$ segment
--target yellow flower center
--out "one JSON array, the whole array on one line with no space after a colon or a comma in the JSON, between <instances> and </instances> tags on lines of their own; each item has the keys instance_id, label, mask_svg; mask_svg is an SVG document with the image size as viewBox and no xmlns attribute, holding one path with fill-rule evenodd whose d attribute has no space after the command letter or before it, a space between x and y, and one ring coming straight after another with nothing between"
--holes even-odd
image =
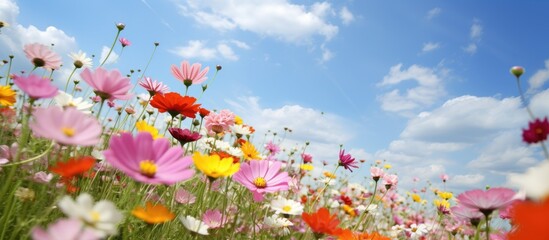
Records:
<instances>
[{"instance_id":1,"label":"yellow flower center","mask_svg":"<svg viewBox=\"0 0 549 240\"><path fill-rule=\"evenodd\" d=\"M92 222L96 223L97 222L100 220L100 214L96 211L91 211L90 213L92 220Z\"/></svg>"},{"instance_id":2,"label":"yellow flower center","mask_svg":"<svg viewBox=\"0 0 549 240\"><path fill-rule=\"evenodd\" d=\"M291 206L287 205L286 205L281 209L285 212L287 212L291 211Z\"/></svg>"},{"instance_id":3,"label":"yellow flower center","mask_svg":"<svg viewBox=\"0 0 549 240\"><path fill-rule=\"evenodd\" d=\"M74 128L64 127L63 126L62 131L67 137L71 137L74 136L75 132L75 129Z\"/></svg>"},{"instance_id":4,"label":"yellow flower center","mask_svg":"<svg viewBox=\"0 0 549 240\"><path fill-rule=\"evenodd\" d=\"M153 161L149 160L144 160L140 162L140 166L141 174L146 176L149 177L154 177L155 174L157 170L157 166L156 165Z\"/></svg>"},{"instance_id":5,"label":"yellow flower center","mask_svg":"<svg viewBox=\"0 0 549 240\"><path fill-rule=\"evenodd\" d=\"M258 177L253 181L254 185L258 188L265 188L267 184L265 179L262 177Z\"/></svg>"}]
</instances>

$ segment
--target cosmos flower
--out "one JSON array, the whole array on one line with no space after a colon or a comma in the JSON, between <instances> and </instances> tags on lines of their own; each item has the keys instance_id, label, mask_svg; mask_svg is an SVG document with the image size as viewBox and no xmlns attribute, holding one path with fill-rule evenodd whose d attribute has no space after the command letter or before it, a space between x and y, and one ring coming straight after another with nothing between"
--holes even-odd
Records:
<instances>
[{"instance_id":1,"label":"cosmos flower","mask_svg":"<svg viewBox=\"0 0 549 240\"><path fill-rule=\"evenodd\" d=\"M429 231L428 226L422 223L423 224L418 224L412 223L409 228L406 229L406 231L410 234L410 238L413 239L418 239L423 236L427 234Z\"/></svg>"},{"instance_id":2,"label":"cosmos flower","mask_svg":"<svg viewBox=\"0 0 549 240\"><path fill-rule=\"evenodd\" d=\"M208 231L209 227L207 224L191 216L184 216L186 217L181 216L179 219L186 228L191 231L197 233L201 235L209 235Z\"/></svg>"},{"instance_id":3,"label":"cosmos flower","mask_svg":"<svg viewBox=\"0 0 549 240\"><path fill-rule=\"evenodd\" d=\"M242 164L239 171L233 175L233 180L243 185L252 192L254 201L263 201L263 193L271 193L286 190L289 188L288 182L291 180L287 172L279 172L282 163L277 161L268 161L264 160L262 161L250 161Z\"/></svg>"},{"instance_id":4,"label":"cosmos flower","mask_svg":"<svg viewBox=\"0 0 549 240\"><path fill-rule=\"evenodd\" d=\"M547 117L545 117L543 121L537 118L533 122L529 122L529 128L527 129L523 129L523 135L522 133L523 141L529 144L537 143L546 140L549 133L549 122Z\"/></svg>"},{"instance_id":5,"label":"cosmos flower","mask_svg":"<svg viewBox=\"0 0 549 240\"><path fill-rule=\"evenodd\" d=\"M307 223L307 224L311 229L313 233L320 235L324 234L331 235L338 235L341 233L342 229L338 227L340 221L337 218L336 214L331 215L327 208L320 208L317 212L308 214L310 213L303 212L302 217L303 221Z\"/></svg>"},{"instance_id":6,"label":"cosmos flower","mask_svg":"<svg viewBox=\"0 0 549 240\"><path fill-rule=\"evenodd\" d=\"M24 51L26 56L36 68L41 67L50 70L56 70L60 68L61 64L61 57L55 52L51 51L49 47L38 43L34 43L32 44L28 44L24 46Z\"/></svg>"},{"instance_id":7,"label":"cosmos flower","mask_svg":"<svg viewBox=\"0 0 549 240\"><path fill-rule=\"evenodd\" d=\"M203 155L199 152L195 152L192 157L196 168L201 171L207 176L214 179L221 177L231 176L237 172L241 167L240 163L234 163L233 158L230 157L226 158L222 158L218 155Z\"/></svg>"},{"instance_id":8,"label":"cosmos flower","mask_svg":"<svg viewBox=\"0 0 549 240\"><path fill-rule=\"evenodd\" d=\"M390 189L392 186L396 186L398 182L398 176L394 174L387 174L383 176L383 184L385 185L386 189Z\"/></svg>"},{"instance_id":9,"label":"cosmos flower","mask_svg":"<svg viewBox=\"0 0 549 240\"><path fill-rule=\"evenodd\" d=\"M226 215L224 220L223 221L223 216L219 210L217 210L207 209L202 216L202 220L209 228L213 229L222 227L227 221L228 219Z\"/></svg>"},{"instance_id":10,"label":"cosmos flower","mask_svg":"<svg viewBox=\"0 0 549 240\"><path fill-rule=\"evenodd\" d=\"M22 90L33 99L50 98L57 96L58 88L52 85L51 81L47 78L43 78L33 74L32 74L27 77L18 76L16 75L13 80L14 84L18 86Z\"/></svg>"},{"instance_id":11,"label":"cosmos flower","mask_svg":"<svg viewBox=\"0 0 549 240\"><path fill-rule=\"evenodd\" d=\"M102 239L96 232L88 228L84 228L85 224L77 219L60 219L55 222L49 225L47 229L45 230L37 226L31 230L31 235L33 240L97 240Z\"/></svg>"},{"instance_id":12,"label":"cosmos flower","mask_svg":"<svg viewBox=\"0 0 549 240\"><path fill-rule=\"evenodd\" d=\"M16 101L16 93L11 88L11 86L1 86L0 84L0 107L6 107L13 106Z\"/></svg>"},{"instance_id":13,"label":"cosmos flower","mask_svg":"<svg viewBox=\"0 0 549 240\"><path fill-rule=\"evenodd\" d=\"M117 234L117 226L123 219L123 215L116 207L114 203L106 200L102 200L96 203L95 204L92 197L87 193L82 193L77 197L75 202L70 196L65 196L58 202L59 209L66 215L71 218L78 219L83 222L87 227L103 239L108 236Z\"/></svg>"},{"instance_id":14,"label":"cosmos flower","mask_svg":"<svg viewBox=\"0 0 549 240\"><path fill-rule=\"evenodd\" d=\"M358 168L357 163L353 157L349 154L345 154L345 150L341 149L340 148L339 157L339 166L343 166L346 169L352 172L352 169L350 168Z\"/></svg>"},{"instance_id":15,"label":"cosmos flower","mask_svg":"<svg viewBox=\"0 0 549 240\"><path fill-rule=\"evenodd\" d=\"M84 156L78 157L71 158L65 162L59 161L53 166L50 167L49 170L59 175L64 179L71 179L78 175L82 175L92 169L95 164L96 160L92 157L88 156Z\"/></svg>"},{"instance_id":16,"label":"cosmos flower","mask_svg":"<svg viewBox=\"0 0 549 240\"><path fill-rule=\"evenodd\" d=\"M304 164L305 163L312 163L312 155L304 153L301 154L301 156Z\"/></svg>"},{"instance_id":17,"label":"cosmos flower","mask_svg":"<svg viewBox=\"0 0 549 240\"><path fill-rule=\"evenodd\" d=\"M120 40L119 41L120 43L123 48L127 46L130 46L131 44L131 42L127 39L122 37L118 39Z\"/></svg>"},{"instance_id":18,"label":"cosmos flower","mask_svg":"<svg viewBox=\"0 0 549 240\"><path fill-rule=\"evenodd\" d=\"M270 208L274 210L277 214L296 215L300 215L303 211L303 205L300 203L296 201L282 197L279 196L278 198L274 199L270 202Z\"/></svg>"},{"instance_id":19,"label":"cosmos flower","mask_svg":"<svg viewBox=\"0 0 549 240\"><path fill-rule=\"evenodd\" d=\"M91 114L90 108L94 105L91 103L86 101L81 97L75 98L71 95L63 91L58 91L58 93L54 98L54 99L57 105L64 108L73 107L86 114Z\"/></svg>"},{"instance_id":20,"label":"cosmos flower","mask_svg":"<svg viewBox=\"0 0 549 240\"><path fill-rule=\"evenodd\" d=\"M182 146L187 143L192 142L199 140L202 136L197 132L193 132L188 129L174 128L169 128L168 130L174 139L178 140Z\"/></svg>"},{"instance_id":21,"label":"cosmos flower","mask_svg":"<svg viewBox=\"0 0 549 240\"><path fill-rule=\"evenodd\" d=\"M172 65L171 68L172 75L177 79L184 83L187 87L194 84L199 84L203 82L207 79L206 75L209 71L209 67L205 67L201 72L201 63L195 63L191 66L188 61L183 61L178 69L176 65Z\"/></svg>"},{"instance_id":22,"label":"cosmos flower","mask_svg":"<svg viewBox=\"0 0 549 240\"><path fill-rule=\"evenodd\" d=\"M150 103L152 107L154 107L158 109L160 113L168 112L173 118L180 114L186 117L195 118L196 114L199 110L200 104L195 104L196 98L188 96L182 96L178 93L174 92L170 92L165 94L155 94Z\"/></svg>"},{"instance_id":23,"label":"cosmos flower","mask_svg":"<svg viewBox=\"0 0 549 240\"><path fill-rule=\"evenodd\" d=\"M457 197L459 204L472 209L477 209L481 212L487 216L491 214L495 210L506 207L508 205L513 201L516 194L513 190L506 188L491 188L485 191L478 189L474 190L470 190L460 194Z\"/></svg>"},{"instance_id":24,"label":"cosmos flower","mask_svg":"<svg viewBox=\"0 0 549 240\"><path fill-rule=\"evenodd\" d=\"M73 52L69 54L69 57L73 60L73 64L75 67L76 68L90 68L93 66L93 62L91 58L88 58L86 53L85 53L80 50L77 53Z\"/></svg>"},{"instance_id":25,"label":"cosmos flower","mask_svg":"<svg viewBox=\"0 0 549 240\"><path fill-rule=\"evenodd\" d=\"M85 114L74 108L68 108L64 110L58 107L51 106L47 108L39 108L34 110L30 126L36 136L52 139L58 143L66 145L70 145L91 146L99 143L102 132L102 126L95 118Z\"/></svg>"},{"instance_id":26,"label":"cosmos flower","mask_svg":"<svg viewBox=\"0 0 549 240\"><path fill-rule=\"evenodd\" d=\"M183 188L179 188L175 193L175 201L182 204L191 204L195 202L196 201L196 197L191 193Z\"/></svg>"},{"instance_id":27,"label":"cosmos flower","mask_svg":"<svg viewBox=\"0 0 549 240\"><path fill-rule=\"evenodd\" d=\"M168 86L162 83L155 80L154 81L149 77L144 77L138 84L146 90L148 91L151 97L157 94L157 93L164 94L168 92L169 90Z\"/></svg>"},{"instance_id":28,"label":"cosmos flower","mask_svg":"<svg viewBox=\"0 0 549 240\"><path fill-rule=\"evenodd\" d=\"M160 203L154 204L150 202L147 202L145 207L138 206L132 211L132 215L142 220L147 223L151 224L155 224L162 223L173 220L175 218L175 214L173 213L167 208Z\"/></svg>"},{"instance_id":29,"label":"cosmos flower","mask_svg":"<svg viewBox=\"0 0 549 240\"><path fill-rule=\"evenodd\" d=\"M376 167L371 167L370 172L373 180L377 182L377 181L385 175L384 171L380 168Z\"/></svg>"},{"instance_id":30,"label":"cosmos flower","mask_svg":"<svg viewBox=\"0 0 549 240\"><path fill-rule=\"evenodd\" d=\"M107 100L114 101L115 99L126 100L130 98L131 94L128 93L131 87L130 79L122 76L120 72L116 70L109 71L103 68L99 67L93 72L87 67L80 75L84 81L94 89L95 94L103 100Z\"/></svg>"}]
</instances>

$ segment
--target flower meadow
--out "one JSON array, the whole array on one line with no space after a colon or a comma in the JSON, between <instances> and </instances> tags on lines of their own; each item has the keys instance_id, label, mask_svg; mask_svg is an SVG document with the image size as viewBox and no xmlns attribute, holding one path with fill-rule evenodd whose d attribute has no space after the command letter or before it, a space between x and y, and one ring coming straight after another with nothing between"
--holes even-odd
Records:
<instances>
[{"instance_id":1,"label":"flower meadow","mask_svg":"<svg viewBox=\"0 0 549 240\"><path fill-rule=\"evenodd\" d=\"M201 99L222 71L222 66L205 66L185 60L165 67L181 85L169 86L147 74L146 69L125 73L103 66L109 55L97 67L83 51L70 54L73 63L63 63L54 46L33 43L23 46L25 56L1 56L0 81L0 239L74 240L79 239L417 239L549 239L549 230L545 219L549 214L549 155L545 144L549 133L548 116L538 117L530 110L522 93L520 77L525 71L522 67L512 67L511 71L531 121L524 124L522 140L534 148L541 148L547 160L512 178L519 188L514 189L498 186L454 192L444 187L450 176L441 174L442 189L435 189L426 184L422 191L400 190L398 175L386 161L358 160L340 146L339 159L323 163L326 170L322 176L312 176L314 156L307 150L310 143L304 142L299 149L283 151L284 138L272 133L259 133L229 109L210 109L201 103ZM130 40L119 37L126 25L115 24L116 36L110 52L132 46ZM70 76L56 85L51 76L62 68L70 68ZM28 70L12 71L13 58L28 59ZM369 173L363 182L350 182L346 176L357 174L357 168ZM160 43L153 43L155 51Z\"/></svg>"}]
</instances>

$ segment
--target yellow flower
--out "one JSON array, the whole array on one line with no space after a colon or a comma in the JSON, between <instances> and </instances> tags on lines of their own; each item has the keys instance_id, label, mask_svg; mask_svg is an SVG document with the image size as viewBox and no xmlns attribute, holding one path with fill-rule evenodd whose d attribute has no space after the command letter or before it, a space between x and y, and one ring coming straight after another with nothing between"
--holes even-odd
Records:
<instances>
[{"instance_id":1,"label":"yellow flower","mask_svg":"<svg viewBox=\"0 0 549 240\"><path fill-rule=\"evenodd\" d=\"M435 199L433 203L434 203L434 205L438 208L450 209L450 204L447 200L443 199Z\"/></svg>"},{"instance_id":2,"label":"yellow flower","mask_svg":"<svg viewBox=\"0 0 549 240\"><path fill-rule=\"evenodd\" d=\"M164 206L160 204L152 204L151 202L147 202L145 208L138 206L132 211L132 215L146 222L146 223L153 224L166 222L171 220L175 218L175 214L171 212Z\"/></svg>"},{"instance_id":3,"label":"yellow flower","mask_svg":"<svg viewBox=\"0 0 549 240\"><path fill-rule=\"evenodd\" d=\"M136 123L136 127L139 133L140 132L148 132L152 135L153 139L156 139L163 136L159 136L159 132L155 127L148 124L143 120L141 120Z\"/></svg>"},{"instance_id":4,"label":"yellow flower","mask_svg":"<svg viewBox=\"0 0 549 240\"><path fill-rule=\"evenodd\" d=\"M413 201L415 202L419 202L421 201L421 197L417 194L412 194L411 196Z\"/></svg>"},{"instance_id":5,"label":"yellow flower","mask_svg":"<svg viewBox=\"0 0 549 240\"><path fill-rule=\"evenodd\" d=\"M328 178L335 179L336 177L336 175L326 171L322 173L324 174L324 176Z\"/></svg>"},{"instance_id":6,"label":"yellow flower","mask_svg":"<svg viewBox=\"0 0 549 240\"><path fill-rule=\"evenodd\" d=\"M11 86L0 86L0 106L5 107L13 106L16 101L16 97L15 99L16 93L11 88Z\"/></svg>"},{"instance_id":7,"label":"yellow flower","mask_svg":"<svg viewBox=\"0 0 549 240\"><path fill-rule=\"evenodd\" d=\"M385 169L389 169L393 167L392 166L391 164L385 164L384 167Z\"/></svg>"},{"instance_id":8,"label":"yellow flower","mask_svg":"<svg viewBox=\"0 0 549 240\"><path fill-rule=\"evenodd\" d=\"M356 212L355 212L354 208L351 207L351 206L344 204L342 207L345 212L352 217L355 217L356 216Z\"/></svg>"},{"instance_id":9,"label":"yellow flower","mask_svg":"<svg viewBox=\"0 0 549 240\"><path fill-rule=\"evenodd\" d=\"M261 160L260 153L258 152L253 144L247 141L241 147L241 151L243 152L243 156L245 160Z\"/></svg>"},{"instance_id":10,"label":"yellow flower","mask_svg":"<svg viewBox=\"0 0 549 240\"><path fill-rule=\"evenodd\" d=\"M240 117L236 115L235 114L235 118L234 120L236 125L242 125L243 123L243 119Z\"/></svg>"},{"instance_id":11,"label":"yellow flower","mask_svg":"<svg viewBox=\"0 0 549 240\"><path fill-rule=\"evenodd\" d=\"M300 167L302 170L309 171L313 170L314 168L312 164L301 164Z\"/></svg>"},{"instance_id":12,"label":"yellow flower","mask_svg":"<svg viewBox=\"0 0 549 240\"><path fill-rule=\"evenodd\" d=\"M450 192L444 192L440 191L436 193L438 194L437 195L441 198L445 200L448 200L452 198L453 196L454 195Z\"/></svg>"},{"instance_id":13,"label":"yellow flower","mask_svg":"<svg viewBox=\"0 0 549 240\"><path fill-rule=\"evenodd\" d=\"M201 171L210 178L214 178L230 176L237 172L240 168L240 163L234 163L232 157L224 158L221 159L219 155L203 155L196 151L193 155L193 160L197 169Z\"/></svg>"}]
</instances>

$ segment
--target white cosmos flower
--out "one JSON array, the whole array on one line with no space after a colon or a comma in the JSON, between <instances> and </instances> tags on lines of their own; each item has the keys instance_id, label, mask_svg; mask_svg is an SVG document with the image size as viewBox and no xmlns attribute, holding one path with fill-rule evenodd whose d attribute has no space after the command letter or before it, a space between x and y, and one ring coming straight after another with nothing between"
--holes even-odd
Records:
<instances>
[{"instance_id":1,"label":"white cosmos flower","mask_svg":"<svg viewBox=\"0 0 549 240\"><path fill-rule=\"evenodd\" d=\"M73 52L68 55L73 61L74 64L76 68L91 68L93 64L93 63L92 59L87 57L87 54L83 52L81 50L77 53L75 53Z\"/></svg>"},{"instance_id":2,"label":"white cosmos flower","mask_svg":"<svg viewBox=\"0 0 549 240\"><path fill-rule=\"evenodd\" d=\"M241 158L243 155L243 153L241 149L240 148L230 147L229 147L226 152L231 155L237 157Z\"/></svg>"},{"instance_id":3,"label":"white cosmos flower","mask_svg":"<svg viewBox=\"0 0 549 240\"><path fill-rule=\"evenodd\" d=\"M423 224L418 224L420 225L414 224L413 223L410 227L405 230L410 233L411 240L412 239L418 239L422 236L428 233L429 229L428 229L427 225Z\"/></svg>"},{"instance_id":4,"label":"white cosmos flower","mask_svg":"<svg viewBox=\"0 0 549 240\"><path fill-rule=\"evenodd\" d=\"M235 125L237 124L230 126L230 130L235 134L239 134L244 136L247 135L251 134L250 128L248 126L240 125Z\"/></svg>"},{"instance_id":5,"label":"white cosmos flower","mask_svg":"<svg viewBox=\"0 0 549 240\"><path fill-rule=\"evenodd\" d=\"M74 107L78 110L86 114L91 114L90 110L93 105L92 103L86 101L81 97L75 98L71 95L63 91L58 91L58 93L54 98L55 101L57 105L64 108L69 107Z\"/></svg>"},{"instance_id":6,"label":"white cosmos flower","mask_svg":"<svg viewBox=\"0 0 549 240\"><path fill-rule=\"evenodd\" d=\"M272 200L270 204L271 209L275 210L277 214L299 215L302 214L303 210L303 206L299 202L281 197Z\"/></svg>"},{"instance_id":7,"label":"white cosmos flower","mask_svg":"<svg viewBox=\"0 0 549 240\"><path fill-rule=\"evenodd\" d=\"M294 225L291 221L285 218L280 217L277 215L273 215L264 218L264 224L269 227L274 228L282 228L282 231L284 235L288 235L290 232L288 228Z\"/></svg>"},{"instance_id":8,"label":"white cosmos flower","mask_svg":"<svg viewBox=\"0 0 549 240\"><path fill-rule=\"evenodd\" d=\"M181 216L179 218L183 225L189 230L193 232L195 232L202 235L209 235L208 230L209 228L207 224L200 220L196 219L195 218L191 216L187 216L185 217Z\"/></svg>"},{"instance_id":9,"label":"white cosmos flower","mask_svg":"<svg viewBox=\"0 0 549 240\"><path fill-rule=\"evenodd\" d=\"M86 227L93 231L102 238L106 238L108 236L117 234L117 225L122 221L123 217L122 213L120 212L112 202L106 200L102 200L96 203L95 204L92 197L87 193L82 193L77 197L75 202L70 196L64 196L58 203L59 208L66 215L71 218L78 219L84 223Z\"/></svg>"}]
</instances>

